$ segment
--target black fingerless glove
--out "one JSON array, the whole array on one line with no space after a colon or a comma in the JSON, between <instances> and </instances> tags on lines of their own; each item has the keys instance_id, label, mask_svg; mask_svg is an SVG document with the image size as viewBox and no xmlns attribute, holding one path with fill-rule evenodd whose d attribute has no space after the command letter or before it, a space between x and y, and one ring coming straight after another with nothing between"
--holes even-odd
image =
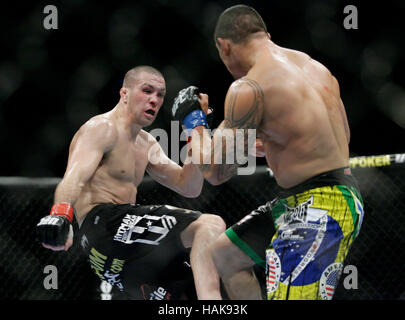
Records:
<instances>
[{"instance_id":1,"label":"black fingerless glove","mask_svg":"<svg viewBox=\"0 0 405 320\"><path fill-rule=\"evenodd\" d=\"M180 121L187 131L187 135L189 135L192 129L198 126L202 125L208 128L208 124L206 116L200 105L200 101L198 96L199 90L196 86L191 86L181 90L176 97L174 101L172 108L172 115L174 119Z\"/></svg>"},{"instance_id":2,"label":"black fingerless glove","mask_svg":"<svg viewBox=\"0 0 405 320\"><path fill-rule=\"evenodd\" d=\"M51 210L50 215L43 217L37 225L36 228L37 239L41 242L53 246L64 246L67 239L72 226L74 211L73 207L66 203L57 203L53 205Z\"/></svg>"}]
</instances>

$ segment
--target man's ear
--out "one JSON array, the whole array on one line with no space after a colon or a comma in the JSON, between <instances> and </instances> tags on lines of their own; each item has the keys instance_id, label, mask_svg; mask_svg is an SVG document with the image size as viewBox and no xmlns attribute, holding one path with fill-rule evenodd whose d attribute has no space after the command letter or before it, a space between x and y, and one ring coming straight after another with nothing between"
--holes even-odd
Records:
<instances>
[{"instance_id":1,"label":"man's ear","mask_svg":"<svg viewBox=\"0 0 405 320\"><path fill-rule=\"evenodd\" d=\"M228 39L218 38L217 37L218 48L222 53L225 56L229 56L230 50L230 44Z\"/></svg>"},{"instance_id":2,"label":"man's ear","mask_svg":"<svg viewBox=\"0 0 405 320\"><path fill-rule=\"evenodd\" d=\"M120 96L122 101L126 104L127 104L128 100L128 89L124 87L123 86L120 90Z\"/></svg>"}]
</instances>

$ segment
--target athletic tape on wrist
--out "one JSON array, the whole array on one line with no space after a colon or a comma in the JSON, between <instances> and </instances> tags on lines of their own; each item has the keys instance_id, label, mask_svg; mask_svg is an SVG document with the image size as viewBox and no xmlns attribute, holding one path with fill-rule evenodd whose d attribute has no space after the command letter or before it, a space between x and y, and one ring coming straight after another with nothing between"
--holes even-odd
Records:
<instances>
[{"instance_id":1,"label":"athletic tape on wrist","mask_svg":"<svg viewBox=\"0 0 405 320\"><path fill-rule=\"evenodd\" d=\"M50 215L56 215L65 216L69 221L71 223L73 222L74 210L74 208L68 203L56 203L52 206L51 210Z\"/></svg>"}]
</instances>

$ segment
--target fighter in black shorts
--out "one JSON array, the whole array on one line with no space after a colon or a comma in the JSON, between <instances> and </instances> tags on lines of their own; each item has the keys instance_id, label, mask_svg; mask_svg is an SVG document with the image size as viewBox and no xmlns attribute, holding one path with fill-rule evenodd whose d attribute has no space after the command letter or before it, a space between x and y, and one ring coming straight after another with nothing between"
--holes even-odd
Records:
<instances>
[{"instance_id":1,"label":"fighter in black shorts","mask_svg":"<svg viewBox=\"0 0 405 320\"><path fill-rule=\"evenodd\" d=\"M208 249L215 239L226 228L223 221L219 216L166 206L140 206L136 204L137 188L146 172L156 181L186 197L197 197L202 189L203 177L198 167L186 160L182 167L170 160L154 137L141 128L151 125L163 103L165 92L165 81L160 71L148 66L140 66L129 70L125 77L118 104L110 111L92 118L84 124L74 136L70 146L67 168L63 178L56 188L54 202L50 215L41 219L37 226L38 236L44 247L54 250L68 250L74 241L72 224L74 216L80 228L80 243L88 254L90 266L98 276L128 293L134 299L167 298L178 298L190 272L185 272L179 277L173 270L184 268L184 258L189 258L198 299L221 298L215 291L219 284L219 277Z\"/></svg>"},{"instance_id":2,"label":"fighter in black shorts","mask_svg":"<svg viewBox=\"0 0 405 320\"><path fill-rule=\"evenodd\" d=\"M88 213L80 229L81 245L89 259L90 266L100 279L108 282L127 294L128 298L135 299L160 300L167 299L180 299L193 281L192 273L189 263L189 254L190 250L185 248L180 238L181 232L191 223L200 217L202 213L165 205L138 205L124 204L120 205L108 203L96 206Z\"/></svg>"}]
</instances>

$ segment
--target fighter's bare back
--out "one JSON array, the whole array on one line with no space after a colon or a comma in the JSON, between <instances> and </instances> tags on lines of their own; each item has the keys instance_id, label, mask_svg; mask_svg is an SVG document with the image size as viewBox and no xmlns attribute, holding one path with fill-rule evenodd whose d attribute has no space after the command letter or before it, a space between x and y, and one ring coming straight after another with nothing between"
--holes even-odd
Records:
<instances>
[{"instance_id":1,"label":"fighter's bare back","mask_svg":"<svg viewBox=\"0 0 405 320\"><path fill-rule=\"evenodd\" d=\"M258 136L262 139L267 161L274 174L279 185L284 188L289 188L317 174L338 168L348 166L348 144L350 136L346 115L340 96L338 83L327 68L304 53L277 46L270 51L264 51L246 76L247 78L255 80L261 88L264 98L263 118L258 129Z\"/></svg>"}]
</instances>

